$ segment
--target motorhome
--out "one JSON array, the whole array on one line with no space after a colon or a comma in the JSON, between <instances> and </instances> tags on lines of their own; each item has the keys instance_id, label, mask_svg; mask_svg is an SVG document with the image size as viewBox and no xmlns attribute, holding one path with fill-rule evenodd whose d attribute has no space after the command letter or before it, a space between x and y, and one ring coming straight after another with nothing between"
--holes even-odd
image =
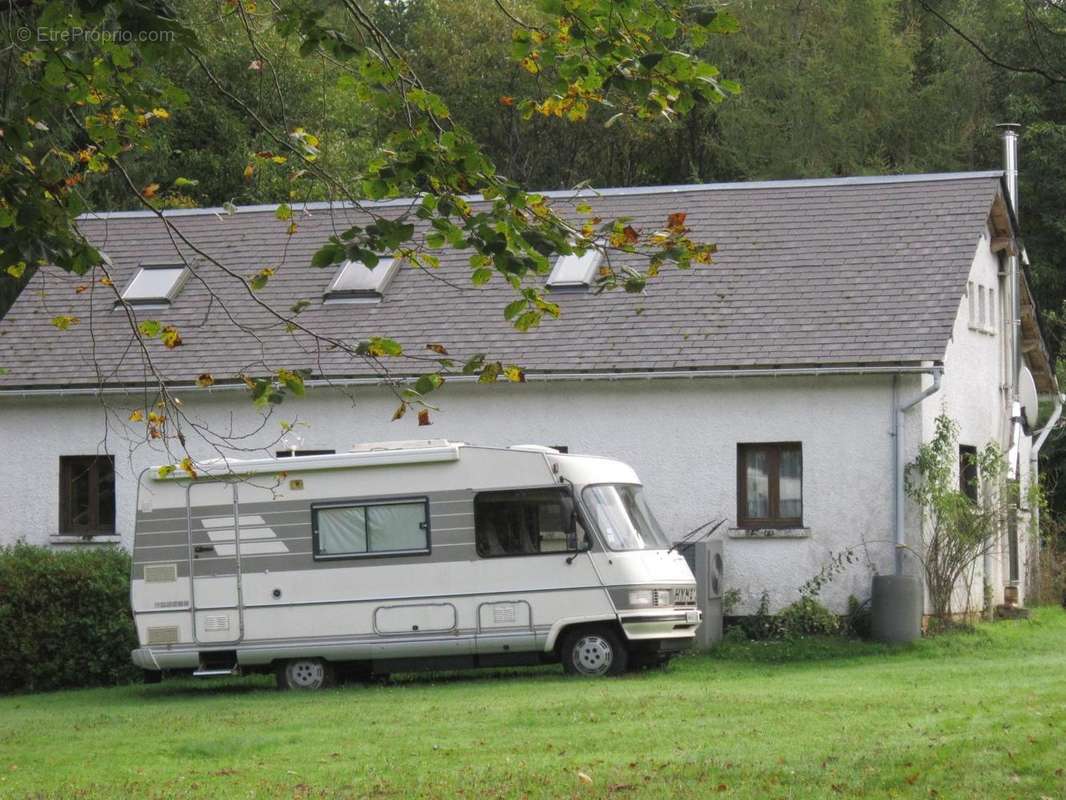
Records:
<instances>
[{"instance_id":1,"label":"motorhome","mask_svg":"<svg viewBox=\"0 0 1066 800\"><path fill-rule=\"evenodd\" d=\"M183 670L203 677L274 670L281 688L318 689L345 675L372 675L423 668L454 668L559 662L572 675L605 675L668 658L691 644L701 619L693 574L651 512L636 473L622 462L601 457L566 454L544 446L487 447L430 440L358 446L348 453L216 462L197 466L195 475L169 466L146 470L139 480L131 598L140 646L131 656L150 681Z\"/></svg>"}]
</instances>

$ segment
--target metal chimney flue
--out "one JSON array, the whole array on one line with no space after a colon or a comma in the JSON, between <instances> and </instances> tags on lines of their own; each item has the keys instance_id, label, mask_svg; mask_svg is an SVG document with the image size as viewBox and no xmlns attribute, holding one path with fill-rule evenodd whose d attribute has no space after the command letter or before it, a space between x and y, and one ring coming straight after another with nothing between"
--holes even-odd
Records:
<instances>
[{"instance_id":1,"label":"metal chimney flue","mask_svg":"<svg viewBox=\"0 0 1066 800\"><path fill-rule=\"evenodd\" d=\"M1019 255L1020 245L1016 242L1007 251L1007 268L1011 299L1010 305L1011 315L1010 335L1011 339L1011 411L1010 442L1008 450L1008 477L1013 479L1020 476L1021 461L1020 457L1023 434L1022 423L1022 408L1020 398L1020 378L1022 369L1021 324L1021 267ZM1012 122L996 126L1000 129L1003 152L1003 166L1007 195L1007 201L1013 213L1015 229L1010 235L1012 239L1017 237L1020 223L1018 187L1018 161L1020 125Z\"/></svg>"},{"instance_id":2,"label":"metal chimney flue","mask_svg":"<svg viewBox=\"0 0 1066 800\"><path fill-rule=\"evenodd\" d=\"M1016 221L1020 221L1020 208L1018 200L1018 158L1020 125L1016 123L1004 123L996 126L1000 131L1003 150L1003 166L1009 199Z\"/></svg>"}]
</instances>

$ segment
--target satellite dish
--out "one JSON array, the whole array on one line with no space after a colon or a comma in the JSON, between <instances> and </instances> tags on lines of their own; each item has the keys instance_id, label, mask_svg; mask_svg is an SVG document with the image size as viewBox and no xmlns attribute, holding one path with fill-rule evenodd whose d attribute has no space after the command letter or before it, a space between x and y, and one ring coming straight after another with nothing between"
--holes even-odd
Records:
<instances>
[{"instance_id":1,"label":"satellite dish","mask_svg":"<svg viewBox=\"0 0 1066 800\"><path fill-rule=\"evenodd\" d=\"M1034 379L1031 372L1028 368L1022 367L1019 377L1019 398L1022 405L1026 419L1030 429L1035 429L1039 416L1039 400Z\"/></svg>"}]
</instances>

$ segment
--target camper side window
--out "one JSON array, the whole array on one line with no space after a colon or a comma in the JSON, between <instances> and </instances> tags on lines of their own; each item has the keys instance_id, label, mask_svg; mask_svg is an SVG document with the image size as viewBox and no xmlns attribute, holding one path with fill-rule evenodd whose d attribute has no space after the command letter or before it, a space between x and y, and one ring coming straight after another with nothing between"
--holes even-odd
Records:
<instances>
[{"instance_id":1,"label":"camper side window","mask_svg":"<svg viewBox=\"0 0 1066 800\"><path fill-rule=\"evenodd\" d=\"M312 506L312 528L315 558L357 557L388 554L428 552L430 548L429 539L428 504L424 498L415 501L348 504L334 504L323 506Z\"/></svg>"},{"instance_id":2,"label":"camper side window","mask_svg":"<svg viewBox=\"0 0 1066 800\"><path fill-rule=\"evenodd\" d=\"M480 492L475 498L475 530L477 553L482 557L515 556L570 552L585 548L585 534L579 522L571 525L567 517L570 513L563 501L563 490L554 488Z\"/></svg>"}]
</instances>

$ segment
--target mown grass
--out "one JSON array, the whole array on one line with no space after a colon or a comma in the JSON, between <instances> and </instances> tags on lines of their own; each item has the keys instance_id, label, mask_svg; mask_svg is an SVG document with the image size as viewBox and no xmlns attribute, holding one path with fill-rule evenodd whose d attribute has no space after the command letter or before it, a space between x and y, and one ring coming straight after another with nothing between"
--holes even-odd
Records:
<instances>
[{"instance_id":1,"label":"mown grass","mask_svg":"<svg viewBox=\"0 0 1066 800\"><path fill-rule=\"evenodd\" d=\"M712 656L681 657L670 670L599 681L567 680L555 669L409 677L379 686L354 685L316 694L278 693L266 677L219 682L184 682L0 698L0 797L337 797L822 798L827 797L1062 798L1066 792L1066 613L1042 608L1031 621L998 623L900 648L828 640L724 646Z\"/></svg>"}]
</instances>

